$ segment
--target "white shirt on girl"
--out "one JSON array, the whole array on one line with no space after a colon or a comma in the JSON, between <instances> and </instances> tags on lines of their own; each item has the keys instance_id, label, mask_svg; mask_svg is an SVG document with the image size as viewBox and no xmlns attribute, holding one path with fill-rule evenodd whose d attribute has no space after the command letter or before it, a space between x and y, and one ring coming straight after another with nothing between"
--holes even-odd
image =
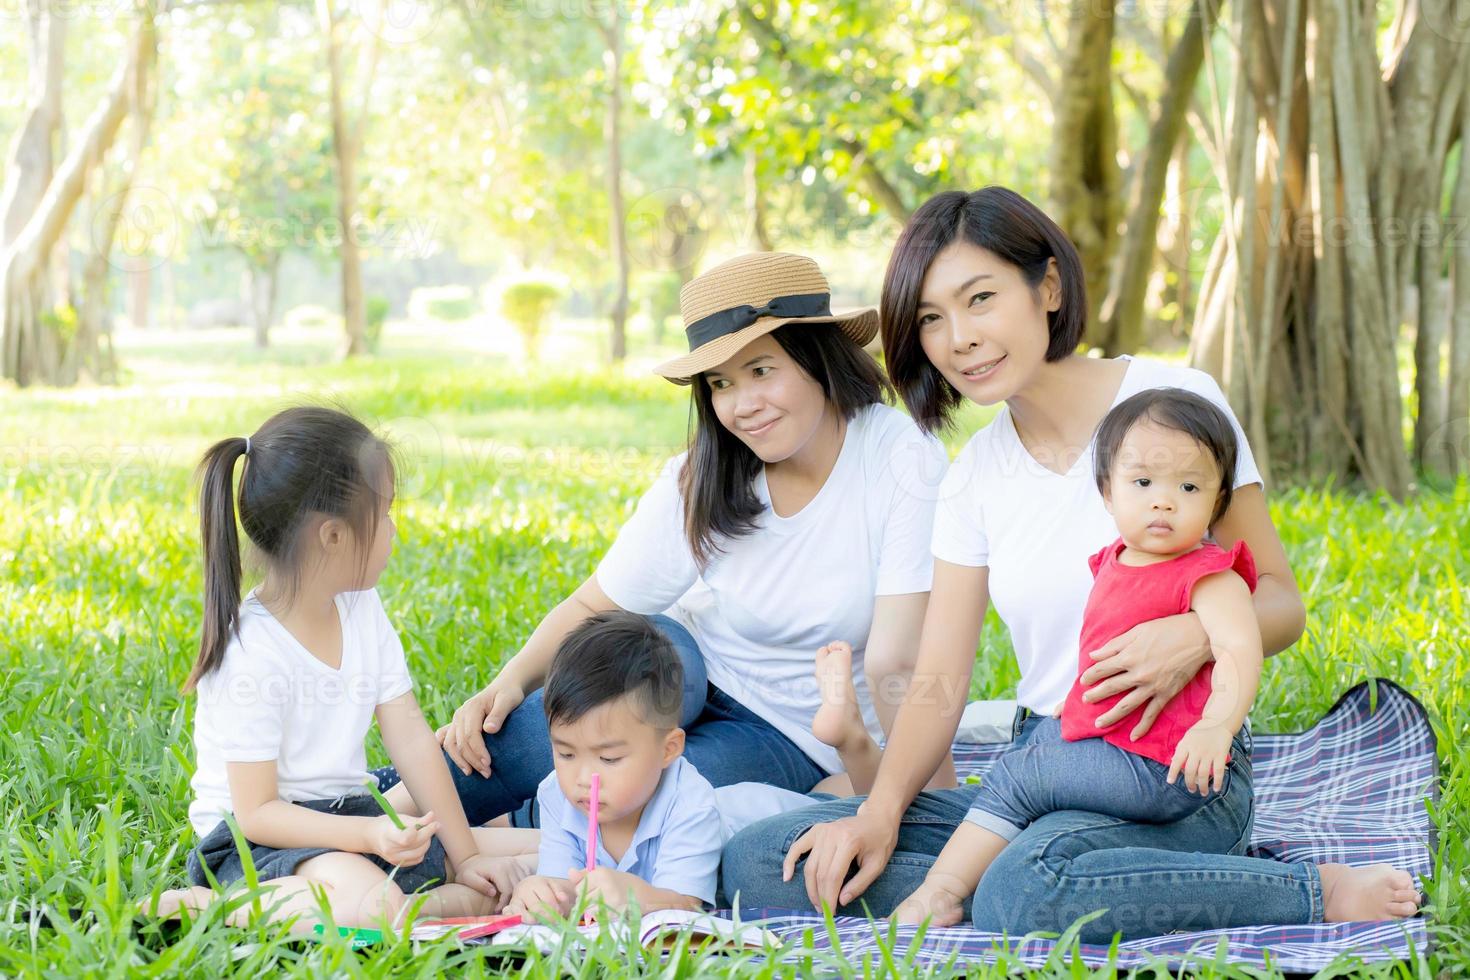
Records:
<instances>
[{"instance_id":1,"label":"white shirt on girl","mask_svg":"<svg viewBox=\"0 0 1470 980\"><path fill-rule=\"evenodd\" d=\"M842 771L837 751L816 739L808 729L821 700L813 673L816 650L834 640L845 640L854 648L853 672L866 726L875 739L882 735L861 668L876 596L929 592L932 580L930 541L935 501L948 461L943 446L895 408L877 404L862 409L849 421L836 463L820 491L798 513L782 518L772 511L763 468L755 480L755 492L766 508L751 534L721 542L724 550L700 573L687 541L678 477L686 455L671 459L620 532L595 573L600 587L619 607L643 614L665 613L687 627L701 648L710 681L782 732L827 773Z\"/></svg>"},{"instance_id":2,"label":"white shirt on girl","mask_svg":"<svg viewBox=\"0 0 1470 980\"><path fill-rule=\"evenodd\" d=\"M335 600L342 627L342 660L337 670L329 667L302 646L256 597L253 589L240 606L240 634L229 641L221 666L198 683L194 735L197 768L191 783L195 797L189 809L190 822L201 836L209 834L232 806L225 764L276 760L279 798L290 802L329 799L366 791L363 784L368 777L364 741L377 707L412 690L403 648L375 590L339 594Z\"/></svg>"},{"instance_id":3,"label":"white shirt on girl","mask_svg":"<svg viewBox=\"0 0 1470 980\"><path fill-rule=\"evenodd\" d=\"M1093 475L1094 440L1064 475L1045 468L1022 444L1008 409L1003 406L997 416L970 439L951 465L941 491L934 524L933 551L935 558L957 565L989 568L989 598L1009 632L1020 670L1017 701L1036 712L1050 713L1067 695L1076 677L1081 621L1093 580L1087 559L1117 537L1117 526L1105 507ZM1219 406L1230 420L1240 444L1233 487L1263 482L1243 431L1217 383L1210 375L1196 369L1125 357L1128 365L1114 405L1143 390L1173 386L1198 394Z\"/></svg>"}]
</instances>

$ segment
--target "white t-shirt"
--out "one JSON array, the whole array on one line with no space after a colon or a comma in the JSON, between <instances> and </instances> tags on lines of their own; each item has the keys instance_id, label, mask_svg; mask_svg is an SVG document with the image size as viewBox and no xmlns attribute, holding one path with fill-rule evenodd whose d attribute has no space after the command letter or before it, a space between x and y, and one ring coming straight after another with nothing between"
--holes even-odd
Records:
<instances>
[{"instance_id":1,"label":"white t-shirt","mask_svg":"<svg viewBox=\"0 0 1470 980\"><path fill-rule=\"evenodd\" d=\"M276 760L279 798L293 803L363 792L367 771L364 740L377 706L401 696L413 688L401 643L386 614L376 590L338 594L335 601L342 625L342 660L338 670L328 667L303 647L251 592L240 606L240 634L229 642L221 666L198 683L195 722L196 772L191 782L195 797L189 809L190 822L201 836L208 834L231 808L226 763Z\"/></svg>"},{"instance_id":2,"label":"white t-shirt","mask_svg":"<svg viewBox=\"0 0 1470 980\"><path fill-rule=\"evenodd\" d=\"M1008 409L1004 407L992 422L975 434L957 456L946 476L935 515L933 553L938 559L958 565L989 568L989 598L1010 633L1021 674L1016 700L1037 712L1050 712L1067 694L1076 677L1081 620L1093 582L1087 558L1118 537L1117 526L1105 507L1093 475L1094 449L1092 441L1065 475L1044 468L1022 445ZM1125 357L1129 363L1114 405L1143 390L1175 386L1198 394L1217 404L1232 421L1239 447L1234 487L1263 482L1245 436L1216 381L1203 371Z\"/></svg>"},{"instance_id":3,"label":"white t-shirt","mask_svg":"<svg viewBox=\"0 0 1470 980\"><path fill-rule=\"evenodd\" d=\"M948 461L944 447L897 410L877 403L861 410L850 420L833 470L814 498L799 513L783 518L772 512L763 469L753 487L766 508L751 534L721 541L723 550L700 575L684 533L683 505L677 482L685 455L673 458L643 498L595 572L600 587L619 607L646 615L664 612L686 626L700 645L710 681L782 732L828 773L842 770L837 751L817 740L808 729L821 700L813 673L816 650L831 641L846 640L854 650L853 673L868 729L877 738L882 736L861 669L876 597L928 592L932 582L931 534L934 504Z\"/></svg>"}]
</instances>

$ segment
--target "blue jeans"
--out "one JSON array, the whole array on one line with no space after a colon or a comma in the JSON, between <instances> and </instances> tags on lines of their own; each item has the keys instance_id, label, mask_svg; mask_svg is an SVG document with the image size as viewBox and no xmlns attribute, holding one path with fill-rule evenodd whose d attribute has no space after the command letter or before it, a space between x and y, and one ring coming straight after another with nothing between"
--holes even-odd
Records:
<instances>
[{"instance_id":1,"label":"blue jeans","mask_svg":"<svg viewBox=\"0 0 1470 980\"><path fill-rule=\"evenodd\" d=\"M1229 785L1188 816L1173 823L1145 824L1078 809L1044 814L1015 838L985 873L969 905L974 928L1017 936L1036 931L1060 932L1091 911L1103 910L1103 914L1080 927L1081 942L1107 944L1116 933L1128 939L1172 932L1266 924L1293 924L1322 921L1322 893L1316 867L1308 863L1289 864L1242 856L1250 839L1252 804L1248 735L1242 732L1232 746ZM744 908L807 908L802 859L790 883L781 880L783 858L795 840L814 824L853 815L863 798L849 797L774 816L746 827L725 846L722 865L722 891ZM923 882L928 870L973 803L980 787L968 785L953 789L921 792L902 817L894 852L880 876L855 901L837 909L837 914L887 916ZM1033 738L1043 719L1017 717L1016 740Z\"/></svg>"},{"instance_id":2,"label":"blue jeans","mask_svg":"<svg viewBox=\"0 0 1470 980\"><path fill-rule=\"evenodd\" d=\"M1188 790L1182 777L1167 783L1168 766L1096 738L1072 742L1062 738L1060 719L1043 716L1026 739L1001 755L984 777L965 819L1011 842L1026 828L1045 814L1066 810L1085 810L1142 823L1169 823L1185 818L1201 807L1209 798ZM1223 777L1221 793L1229 792L1231 777L1228 771Z\"/></svg>"},{"instance_id":3,"label":"blue jeans","mask_svg":"<svg viewBox=\"0 0 1470 980\"><path fill-rule=\"evenodd\" d=\"M708 682L701 651L693 636L677 621L661 615L649 617L671 641L682 663L684 674L681 726L686 732L684 755L715 787L753 780L805 793L828 774L775 727ZM541 688L536 690L509 714L498 731L484 736L491 759L491 774L487 779L472 769L467 776L445 755L447 765L471 825L480 825L501 814L512 813L515 826L539 826L533 803L539 783L554 769ZM399 781L398 774L390 767L375 771L383 790Z\"/></svg>"}]
</instances>

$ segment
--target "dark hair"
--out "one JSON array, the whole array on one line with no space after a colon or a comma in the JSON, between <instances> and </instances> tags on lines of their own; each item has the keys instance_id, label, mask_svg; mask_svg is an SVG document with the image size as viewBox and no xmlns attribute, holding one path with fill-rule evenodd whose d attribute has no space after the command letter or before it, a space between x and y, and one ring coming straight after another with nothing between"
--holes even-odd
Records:
<instances>
[{"instance_id":1,"label":"dark hair","mask_svg":"<svg viewBox=\"0 0 1470 980\"><path fill-rule=\"evenodd\" d=\"M677 727L682 713L683 667L669 639L645 616L620 610L597 613L569 632L559 646L549 668L543 691L543 704L548 724L571 724L601 705L629 695L643 720L661 730Z\"/></svg>"},{"instance_id":2,"label":"dark hair","mask_svg":"<svg viewBox=\"0 0 1470 980\"><path fill-rule=\"evenodd\" d=\"M1166 428L1188 435L1209 454L1218 467L1221 481L1215 508L1210 519L1211 527L1225 514L1231 502L1238 455L1238 442L1234 428L1225 413L1211 401L1195 393L1180 388L1165 387L1145 390L1126 399L1111 410L1100 423L1095 436L1094 459L1094 476L1100 493L1107 488L1113 463L1125 437L1135 424L1146 419Z\"/></svg>"},{"instance_id":3,"label":"dark hair","mask_svg":"<svg viewBox=\"0 0 1470 980\"><path fill-rule=\"evenodd\" d=\"M239 524L270 569L282 576L290 596L299 585L304 528L314 516L326 515L344 520L359 542L370 542L376 534L383 480L391 486L395 471L388 446L357 419L340 410L323 407L295 407L274 415L251 436L226 438L212 445L199 464L201 537L204 562L204 607L200 651L183 690L188 691L220 665L230 638L238 633L242 575L233 475L236 462L245 456L238 492Z\"/></svg>"},{"instance_id":4,"label":"dark hair","mask_svg":"<svg viewBox=\"0 0 1470 980\"><path fill-rule=\"evenodd\" d=\"M720 552L717 536L738 537L752 532L764 508L752 484L762 465L760 458L718 420L706 376L700 374L691 385L692 403L688 454L679 481L685 509L685 532L697 564L704 566ZM892 400L892 387L877 362L842 330L819 324L789 324L776 328L771 335L796 364L822 388L826 398L847 421L868 405Z\"/></svg>"},{"instance_id":5,"label":"dark hair","mask_svg":"<svg viewBox=\"0 0 1470 980\"><path fill-rule=\"evenodd\" d=\"M1050 363L1074 353L1081 340L1088 312L1082 263L1069 238L1039 207L1006 187L988 186L972 192L948 191L931 197L911 216L891 254L880 299L880 327L888 374L914 419L928 432L947 427L963 398L926 357L919 340L918 311L923 282L936 255L960 237L1017 268L1033 291L1041 284L1052 259L1056 260L1061 290L1060 308L1047 314L1050 339L1045 358Z\"/></svg>"}]
</instances>

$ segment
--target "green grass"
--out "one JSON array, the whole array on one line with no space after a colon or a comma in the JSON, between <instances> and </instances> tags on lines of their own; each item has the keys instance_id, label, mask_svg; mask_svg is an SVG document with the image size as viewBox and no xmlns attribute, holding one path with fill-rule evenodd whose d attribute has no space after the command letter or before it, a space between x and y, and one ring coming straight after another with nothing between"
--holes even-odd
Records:
<instances>
[{"instance_id":1,"label":"green grass","mask_svg":"<svg viewBox=\"0 0 1470 980\"><path fill-rule=\"evenodd\" d=\"M197 645L200 579L191 484L192 464L212 439L249 433L274 410L301 401L336 400L389 431L405 450L397 551L379 588L404 638L425 710L441 720L513 653L544 612L587 575L664 459L682 445L687 419L685 392L655 379L585 367L527 372L501 354L420 330L392 343L382 357L347 366L331 362L331 337L281 334L279 351L260 356L240 334L213 332L134 339L123 353L130 374L119 388L0 393L0 653L0 802L0 895L0 974L163 973L429 974L447 968L496 973L496 963L441 943L416 956L402 943L364 958L341 947L294 948L269 927L228 929L207 918L172 945L130 933L132 903L156 886L179 883L192 834L185 817L191 768L190 704L176 694ZM1349 685L1374 674L1395 678L1427 703L1440 740L1444 779L1432 896L1440 951L1431 962L1402 965L1406 976L1470 970L1470 911L1465 900L1470 801L1464 752L1470 708L1463 681L1470 669L1470 490L1463 481L1453 494L1422 496L1404 505L1340 491L1294 489L1274 494L1273 512L1307 596L1310 626L1302 643L1267 666L1255 718L1259 730L1297 730L1309 724ZM972 685L975 696L1008 696L1017 678L1008 644L991 616ZM806 965L683 955L667 974L785 974L825 964L852 975L864 967L818 958ZM41 905L90 910L77 924L55 931L29 929L24 910ZM578 974L630 969L618 952L602 948L568 966ZM1040 975L1084 976L1059 962ZM1206 975L1244 975L1203 963ZM547 963L530 962L526 973L548 975Z\"/></svg>"}]
</instances>

